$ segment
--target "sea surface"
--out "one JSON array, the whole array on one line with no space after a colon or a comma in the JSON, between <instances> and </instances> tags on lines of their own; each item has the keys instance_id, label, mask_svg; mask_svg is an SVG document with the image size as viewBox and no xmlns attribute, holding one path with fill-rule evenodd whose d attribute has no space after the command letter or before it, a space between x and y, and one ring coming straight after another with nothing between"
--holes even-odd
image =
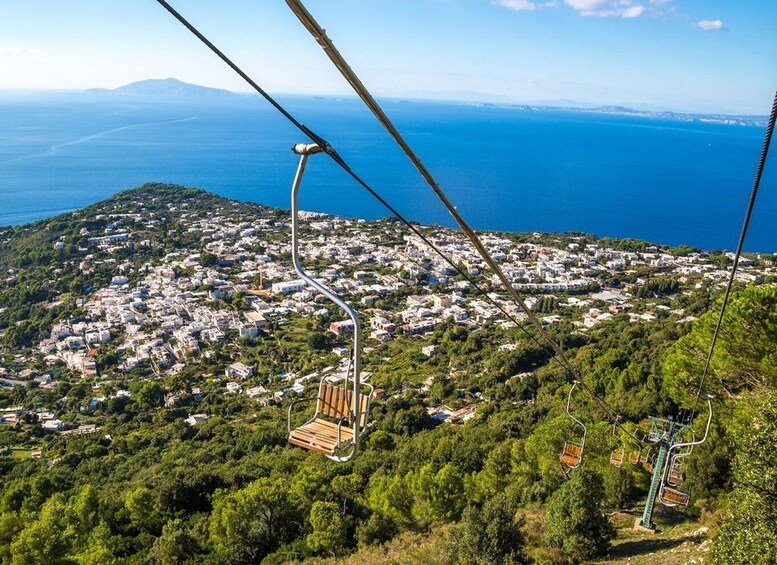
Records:
<instances>
[{"instance_id":1,"label":"sea surface","mask_svg":"<svg viewBox=\"0 0 777 565\"><path fill-rule=\"evenodd\" d=\"M764 134L764 128L678 121L561 110L523 110L502 107L408 101L384 101L384 107L465 218L477 229L516 231L579 231L605 236L638 238L658 243L716 249L735 249ZM0 95L0 225L19 224L73 210L151 180L200 187L226 197L286 208L297 159L289 147L306 139L260 98L246 96L180 99L70 93L50 94ZM362 177L409 219L453 227L452 219L398 148L357 100L286 96L281 101L304 123L326 138ZM383 218L389 213L324 155L311 157L301 189L302 208L365 219ZM777 157L775 153L767 165L745 248L750 251L777 251Z\"/></svg>"}]
</instances>

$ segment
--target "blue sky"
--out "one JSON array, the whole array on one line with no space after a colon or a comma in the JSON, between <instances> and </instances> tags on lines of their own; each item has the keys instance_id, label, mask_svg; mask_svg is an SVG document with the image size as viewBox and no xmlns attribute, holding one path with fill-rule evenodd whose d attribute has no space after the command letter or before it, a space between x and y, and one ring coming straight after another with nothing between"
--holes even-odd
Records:
<instances>
[{"instance_id":1,"label":"blue sky","mask_svg":"<svg viewBox=\"0 0 777 565\"><path fill-rule=\"evenodd\" d=\"M777 0L308 0L307 6L365 82L377 95L518 102L569 100L601 104L630 104L685 111L766 114L777 85ZM4 0L0 5L0 88L82 89L92 87L112 87L147 78L176 77L184 81L241 91L248 88L152 0ZM270 91L288 93L346 94L349 89L282 0L172 0L172 4Z\"/></svg>"}]
</instances>

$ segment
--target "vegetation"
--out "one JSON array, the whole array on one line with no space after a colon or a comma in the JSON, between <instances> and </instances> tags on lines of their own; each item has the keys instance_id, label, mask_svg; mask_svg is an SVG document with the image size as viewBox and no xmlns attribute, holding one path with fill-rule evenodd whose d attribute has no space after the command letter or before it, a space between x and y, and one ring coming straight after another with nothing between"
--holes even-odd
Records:
<instances>
[{"instance_id":1,"label":"vegetation","mask_svg":"<svg viewBox=\"0 0 777 565\"><path fill-rule=\"evenodd\" d=\"M625 510L631 523L647 491L649 476L643 465L610 466L609 454L628 445L628 436L614 437L608 415L588 394L574 394L572 410L589 425L583 467L565 474L558 462L562 444L580 433L564 412L571 379L527 330L486 322L467 328L450 320L421 337L402 334L365 352L365 368L386 396L373 402L372 424L354 461L337 466L320 455L286 445L287 404L262 406L243 394L227 394L222 377L225 365L240 360L258 369L246 385L281 386L288 371L306 374L338 363L334 348L346 343L328 332L324 316L295 316L269 326L261 338L210 344L181 371L170 375L143 365L127 373L113 372L120 343L101 350L99 364L113 378L85 378L61 364L51 365L25 347L46 336L57 319L80 319L83 298L115 277L116 263L75 229L88 219L98 230L107 226L106 203L71 215L0 231L0 269L13 272L0 285L0 320L5 348L0 367L20 368L14 356L23 351L32 372L57 372L57 388L41 388L37 383L0 389L0 408L22 406L33 420L37 409L50 409L68 423L100 425L99 434L62 436L26 422L0 426L0 450L24 445L30 457L0 457L0 563L274 563L380 554L399 545L434 544L423 560L444 563L582 562L615 553L613 514ZM710 519L715 533L712 556L720 563L771 563L777 557L775 446L777 442L777 376L773 349L777 338L777 286L738 287L730 306L705 389L715 394L716 420L710 439L690 456L683 473L694 498L688 509L661 509L658 519L677 523ZM634 291L634 312L655 314L650 322L621 312L585 331L565 304L571 296L542 296L536 309L561 317L547 329L564 347L587 385L623 415L634 434L645 432L649 415L677 416L692 404L716 317L718 290L699 280L657 277L638 287L636 273L621 273L617 288ZM170 204L204 211L224 202L199 191L150 185L109 201L120 212L132 207L138 195L161 216ZM177 215L165 213L167 220L147 233L149 245L120 258L137 267L197 241ZM475 410L468 422L441 423L430 415L438 408ZM236 214L282 220L282 212L232 202ZM543 235L543 243L584 245L595 238L581 234ZM209 413L209 420L191 427L183 421L190 413ZM199 263L216 266L220 259L202 248ZM218 305L240 311L242 295ZM647 250L647 242L625 241L622 248ZM79 268L85 246L95 268ZM429 292L421 283L408 286L407 294ZM381 307L395 308L393 296L381 299ZM165 399L174 393L179 401L166 406ZM531 234L515 234L515 239L534 240ZM435 346L435 354L423 354L424 346ZM678 247L676 255L696 251Z\"/></svg>"}]
</instances>

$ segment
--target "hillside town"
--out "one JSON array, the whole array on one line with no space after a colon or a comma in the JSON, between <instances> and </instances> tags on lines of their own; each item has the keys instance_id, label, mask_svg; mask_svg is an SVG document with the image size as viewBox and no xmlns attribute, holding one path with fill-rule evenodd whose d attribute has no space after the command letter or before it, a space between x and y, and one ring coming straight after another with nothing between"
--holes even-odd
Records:
<instances>
[{"instance_id":1,"label":"hillside town","mask_svg":"<svg viewBox=\"0 0 777 565\"><path fill-rule=\"evenodd\" d=\"M226 201L215 209L190 209L186 202L165 205L164 216L138 201L130 212L126 204L81 221L81 240L74 263L84 275L106 266L112 274L110 283L77 299L80 314L55 321L48 336L0 367L0 385L11 386L32 382L42 390L57 390L58 376L67 370L88 382L95 394L85 396L77 409L88 412L106 401L105 383L124 383L129 373L153 379L176 374L214 354L214 347L271 339L275 332L298 319L322 319L334 339L346 340L354 325L301 280L291 265L288 216L245 213L241 204ZM372 349L401 336L424 337L445 324L457 324L471 331L487 323L510 329L525 319L525 313L500 290L496 276L486 270L481 258L457 230L425 226L423 231L445 256L466 272L469 282L416 236L407 234L397 222L344 219L317 213L304 213L300 253L309 273L357 307ZM569 323L581 333L622 314L632 323L648 323L670 315L682 324L696 319L674 303L676 297L696 287L723 285L728 277L725 253L712 260L709 253L694 251L673 254L668 248L649 244L639 251L618 249L585 235L534 233L518 237L508 234L482 234L484 243L511 282L546 325ZM244 394L262 406L301 394L318 373L271 375L266 368L235 361L223 365L215 378L224 394ZM742 260L737 278L744 283L756 283L777 275L772 257L753 256ZM56 406L41 406L33 421L47 431L66 433L93 433L99 426L71 426L54 415L67 399ZM159 246L150 235L172 218L191 244L163 251L156 258L145 252ZM341 362L320 372L335 375L344 370L348 351L342 344L331 348ZM14 425L23 418L23 410L12 407L2 410L0 423ZM100 353L109 348L115 359L109 366L100 366ZM110 398L132 395L123 385L111 387ZM437 417L457 410L436 406L429 409ZM671 293L660 291L657 281L672 281ZM208 417L204 414L186 417L192 426ZM164 401L174 407L180 395L169 394ZM65 236L52 244L57 251L65 249ZM45 370L33 369L35 359L42 359ZM435 347L427 344L424 355L434 355ZM472 282L487 290L485 297L474 288ZM97 220L102 229L87 228Z\"/></svg>"}]
</instances>

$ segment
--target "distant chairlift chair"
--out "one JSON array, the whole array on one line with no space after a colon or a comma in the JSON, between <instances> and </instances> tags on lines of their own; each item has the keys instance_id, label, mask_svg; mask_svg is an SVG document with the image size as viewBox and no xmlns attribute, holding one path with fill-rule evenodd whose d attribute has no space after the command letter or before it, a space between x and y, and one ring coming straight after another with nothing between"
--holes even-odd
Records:
<instances>
[{"instance_id":1,"label":"distant chairlift chair","mask_svg":"<svg viewBox=\"0 0 777 565\"><path fill-rule=\"evenodd\" d=\"M579 420L572 415L570 409L571 400L573 392L579 382L575 381L568 395L567 408L567 413L569 417L582 427L583 431L582 437L579 443L565 441L560 459L562 464L572 469L580 467L582 459L587 431L586 426Z\"/></svg>"},{"instance_id":2,"label":"distant chairlift chair","mask_svg":"<svg viewBox=\"0 0 777 565\"><path fill-rule=\"evenodd\" d=\"M322 453L332 460L338 462L345 462L356 456L360 436L367 424L373 387L360 381L361 329L358 314L335 293L308 275L302 267L299 258L298 232L299 224L298 192L308 156L322 151L317 144L296 144L292 150L301 156L291 193L292 209L292 258L295 271L307 284L320 292L345 311L353 323L353 348L346 377L336 384L322 377L317 396L295 401L289 406L288 419L289 443L306 449ZM299 427L292 427L292 411L296 405L316 399L316 409L312 417Z\"/></svg>"},{"instance_id":3,"label":"distant chairlift chair","mask_svg":"<svg viewBox=\"0 0 777 565\"><path fill-rule=\"evenodd\" d=\"M695 440L695 436L694 431L690 430L692 437L691 445L671 457L665 481L670 487L678 487L684 480L682 472L683 459L692 453Z\"/></svg>"},{"instance_id":4,"label":"distant chairlift chair","mask_svg":"<svg viewBox=\"0 0 777 565\"><path fill-rule=\"evenodd\" d=\"M620 468L623 464L625 459L625 443L617 434L618 419L616 417L613 427L613 436L621 442L621 449L612 452L610 458L610 463L616 467Z\"/></svg>"}]
</instances>

